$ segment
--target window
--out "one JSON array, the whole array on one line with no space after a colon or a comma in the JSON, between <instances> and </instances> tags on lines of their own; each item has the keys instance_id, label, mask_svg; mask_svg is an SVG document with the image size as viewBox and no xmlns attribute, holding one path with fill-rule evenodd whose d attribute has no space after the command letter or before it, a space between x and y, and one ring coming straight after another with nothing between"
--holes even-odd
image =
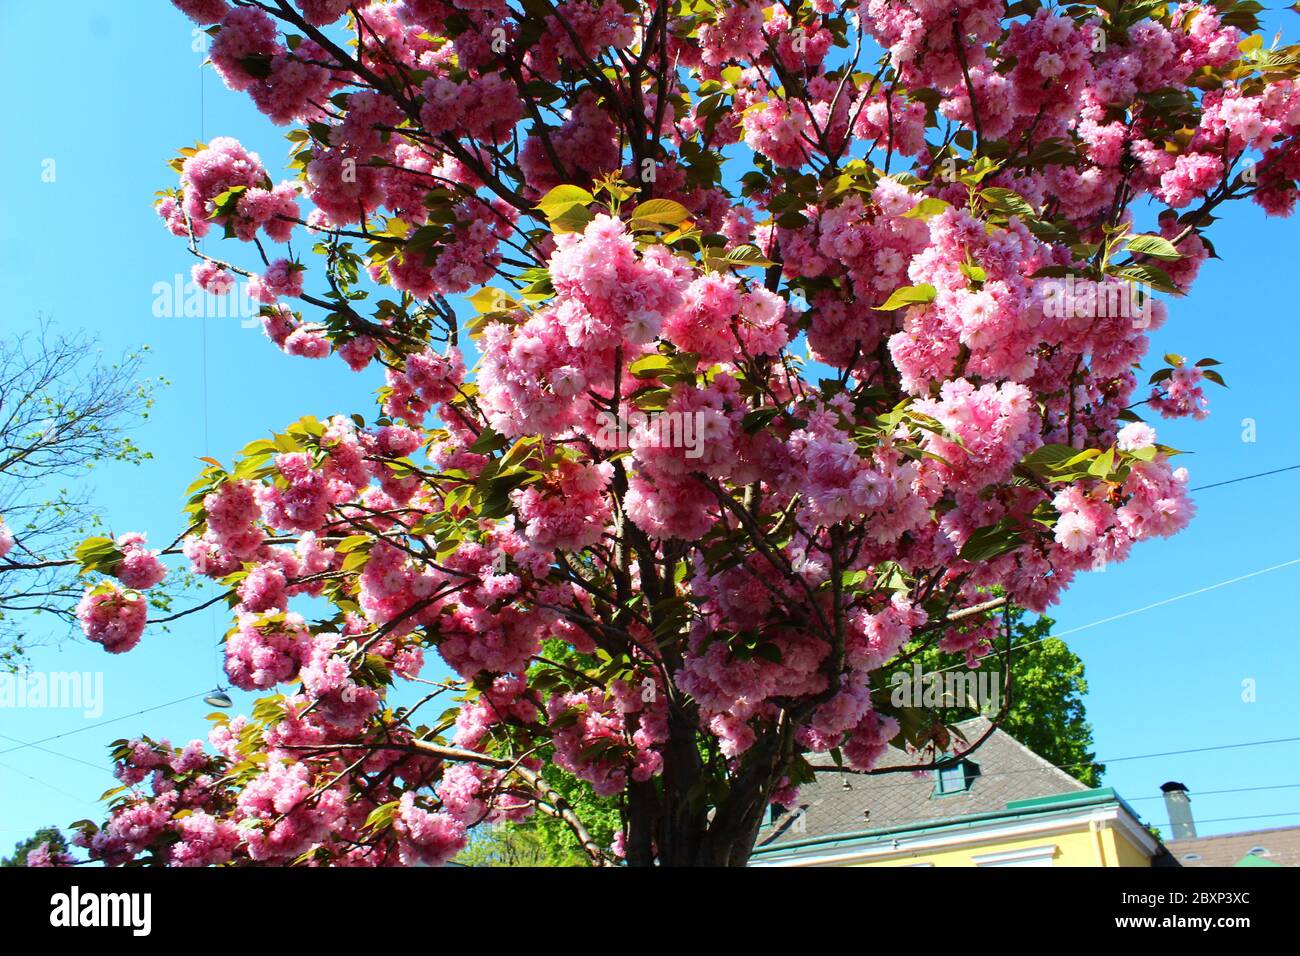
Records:
<instances>
[{"instance_id":1,"label":"window","mask_svg":"<svg viewBox=\"0 0 1300 956\"><path fill-rule=\"evenodd\" d=\"M935 796L941 796L964 792L969 790L974 780L980 773L978 765L969 760L962 760L954 764L935 771Z\"/></svg>"},{"instance_id":2,"label":"window","mask_svg":"<svg viewBox=\"0 0 1300 956\"><path fill-rule=\"evenodd\" d=\"M1254 846L1248 851L1249 855L1260 857L1268 856L1269 854L1267 849L1262 846Z\"/></svg>"}]
</instances>

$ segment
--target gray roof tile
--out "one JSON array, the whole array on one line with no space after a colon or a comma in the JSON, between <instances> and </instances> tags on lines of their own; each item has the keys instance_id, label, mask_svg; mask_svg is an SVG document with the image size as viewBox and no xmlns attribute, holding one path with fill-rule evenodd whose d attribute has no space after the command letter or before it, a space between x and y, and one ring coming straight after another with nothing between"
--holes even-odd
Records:
<instances>
[{"instance_id":1,"label":"gray roof tile","mask_svg":"<svg viewBox=\"0 0 1300 956\"><path fill-rule=\"evenodd\" d=\"M1300 867L1300 827L1284 827L1172 841L1166 844L1170 855L1181 867L1222 867L1235 865L1254 848L1262 847L1264 851L1259 858L1287 867Z\"/></svg>"},{"instance_id":2,"label":"gray roof tile","mask_svg":"<svg viewBox=\"0 0 1300 956\"><path fill-rule=\"evenodd\" d=\"M952 819L985 812L1003 810L1009 802L1089 790L1084 784L1057 768L999 729L969 758L981 771L965 792L935 796L933 772L908 772L867 775L830 772L818 773L816 781L801 787L798 808L790 808L760 833L758 848L800 840ZM989 729L989 720L979 716L956 725L966 739L973 742ZM905 766L918 762L915 757L892 748L876 767ZM817 755L809 759L815 765L834 766L828 755ZM804 815L802 829L795 822L800 812Z\"/></svg>"}]
</instances>

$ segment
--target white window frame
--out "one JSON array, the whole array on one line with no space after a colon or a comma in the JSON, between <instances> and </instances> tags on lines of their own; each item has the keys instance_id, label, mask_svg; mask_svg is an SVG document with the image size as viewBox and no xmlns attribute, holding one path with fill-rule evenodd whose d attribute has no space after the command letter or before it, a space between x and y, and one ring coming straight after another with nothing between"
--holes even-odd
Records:
<instances>
[{"instance_id":1,"label":"white window frame","mask_svg":"<svg viewBox=\"0 0 1300 956\"><path fill-rule=\"evenodd\" d=\"M1058 850L1056 843L1008 851L1003 851L972 856L972 862L978 867L1051 867Z\"/></svg>"}]
</instances>

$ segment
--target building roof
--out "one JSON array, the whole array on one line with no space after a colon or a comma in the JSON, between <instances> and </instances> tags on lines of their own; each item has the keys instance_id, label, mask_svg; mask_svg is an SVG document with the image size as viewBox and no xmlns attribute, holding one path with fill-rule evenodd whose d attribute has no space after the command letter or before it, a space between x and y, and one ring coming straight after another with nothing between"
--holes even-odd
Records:
<instances>
[{"instance_id":1,"label":"building roof","mask_svg":"<svg viewBox=\"0 0 1300 956\"><path fill-rule=\"evenodd\" d=\"M968 758L979 768L965 791L936 796L933 772L904 772L871 775L819 772L816 781L801 787L798 807L789 808L759 834L756 850L835 835L869 834L876 831L942 821L953 821L970 815L1006 811L1009 804L1066 794L1091 792L1083 783L1047 762L999 728ZM981 716L955 725L964 737L972 743L989 730L990 722ZM907 766L917 763L915 756L891 748L876 767ZM829 756L819 755L810 759L814 766L834 766Z\"/></svg>"},{"instance_id":2,"label":"building roof","mask_svg":"<svg viewBox=\"0 0 1300 956\"><path fill-rule=\"evenodd\" d=\"M1181 867L1226 867L1240 865L1259 865L1269 863L1290 867L1300 866L1300 827L1284 827L1172 841L1166 844L1169 854Z\"/></svg>"}]
</instances>

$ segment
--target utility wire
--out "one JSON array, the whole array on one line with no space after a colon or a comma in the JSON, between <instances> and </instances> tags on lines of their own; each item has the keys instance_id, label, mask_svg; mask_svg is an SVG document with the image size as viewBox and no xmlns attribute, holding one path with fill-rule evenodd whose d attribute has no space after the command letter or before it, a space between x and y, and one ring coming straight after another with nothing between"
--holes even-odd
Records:
<instances>
[{"instance_id":1,"label":"utility wire","mask_svg":"<svg viewBox=\"0 0 1300 956\"><path fill-rule=\"evenodd\" d=\"M1280 785L1272 785L1205 791L1198 791L1188 795L1199 798L1214 795L1231 794L1300 788L1300 784L1284 784ZM1157 800L1164 800L1164 794L1126 798L1130 802Z\"/></svg>"},{"instance_id":2,"label":"utility wire","mask_svg":"<svg viewBox=\"0 0 1300 956\"><path fill-rule=\"evenodd\" d=\"M88 800L82 795L76 795L42 779L34 776L24 771L6 764L0 763L0 768L32 781L58 793L81 804L98 807L98 805Z\"/></svg>"},{"instance_id":3,"label":"utility wire","mask_svg":"<svg viewBox=\"0 0 1300 956\"><path fill-rule=\"evenodd\" d=\"M1052 764L1045 761L1038 767L980 773L975 779L980 779L1021 775L1029 773L1043 773L1051 769L1067 773L1072 768L1086 767L1094 764L1107 765L1114 763L1199 753L1241 749L1251 747L1300 742L1300 736L1290 737L1216 745L1171 751L1150 753L1098 760L1083 761L1061 765ZM835 766L817 765L816 769L826 772L837 772L853 776L878 776L882 774ZM872 790L882 790L914 786L913 782L873 786ZM932 769L922 765L921 770ZM888 766L880 770L890 770Z\"/></svg>"},{"instance_id":4,"label":"utility wire","mask_svg":"<svg viewBox=\"0 0 1300 956\"><path fill-rule=\"evenodd\" d=\"M207 312L205 308L200 320L201 356L202 430L203 440L203 456L211 456L210 425L209 366L207 331ZM209 629L214 648L214 664L218 688L222 685L223 671L223 657L220 643L217 639L216 614L209 610L206 614L210 625ZM205 83L206 70L203 63L199 65L199 142L206 142ZM200 238L200 249L205 248L205 239Z\"/></svg>"},{"instance_id":5,"label":"utility wire","mask_svg":"<svg viewBox=\"0 0 1300 956\"><path fill-rule=\"evenodd\" d=\"M101 765L90 762L74 756L56 751L34 744L26 744L26 742L8 735L0 734L0 738L16 743L31 747L44 753L82 764L98 770L112 770Z\"/></svg>"},{"instance_id":6,"label":"utility wire","mask_svg":"<svg viewBox=\"0 0 1300 956\"><path fill-rule=\"evenodd\" d=\"M1193 748L1109 759L1097 762L1107 764L1128 761L1215 751L1230 750L1247 747L1288 743L1300 741L1300 737L1288 737L1267 740Z\"/></svg>"},{"instance_id":7,"label":"utility wire","mask_svg":"<svg viewBox=\"0 0 1300 956\"><path fill-rule=\"evenodd\" d=\"M1300 564L1300 557L1279 564L1242 575L1184 593L1079 626L1050 634L1045 637L1022 643L1012 645L1011 652L1040 644L1053 639L1057 639L1195 596L1295 565ZM960 669L969 669L970 662L964 661L926 673L940 673ZM973 659L977 663L986 659L1001 657L1005 652L995 651Z\"/></svg>"},{"instance_id":8,"label":"utility wire","mask_svg":"<svg viewBox=\"0 0 1300 956\"><path fill-rule=\"evenodd\" d=\"M1195 487L1188 489L1192 492L1219 487L1257 478L1268 476L1300 469L1300 464L1263 472Z\"/></svg>"},{"instance_id":9,"label":"utility wire","mask_svg":"<svg viewBox=\"0 0 1300 956\"><path fill-rule=\"evenodd\" d=\"M1193 821L1198 825L1212 823L1238 821L1243 820L1285 817L1300 815L1300 811L1292 811L1283 813L1263 814L1219 818ZM1172 825L1168 823L1152 825L1162 829L1173 829ZM1222 836L1236 836L1241 834L1222 834Z\"/></svg>"},{"instance_id":10,"label":"utility wire","mask_svg":"<svg viewBox=\"0 0 1300 956\"><path fill-rule=\"evenodd\" d=\"M175 700L145 708L132 713L89 724L73 730L54 735L34 741L22 743L18 746L8 748L0 751L0 755L7 754L26 749L36 747L42 744L137 716L155 711L204 696L208 691L202 691Z\"/></svg>"}]
</instances>

